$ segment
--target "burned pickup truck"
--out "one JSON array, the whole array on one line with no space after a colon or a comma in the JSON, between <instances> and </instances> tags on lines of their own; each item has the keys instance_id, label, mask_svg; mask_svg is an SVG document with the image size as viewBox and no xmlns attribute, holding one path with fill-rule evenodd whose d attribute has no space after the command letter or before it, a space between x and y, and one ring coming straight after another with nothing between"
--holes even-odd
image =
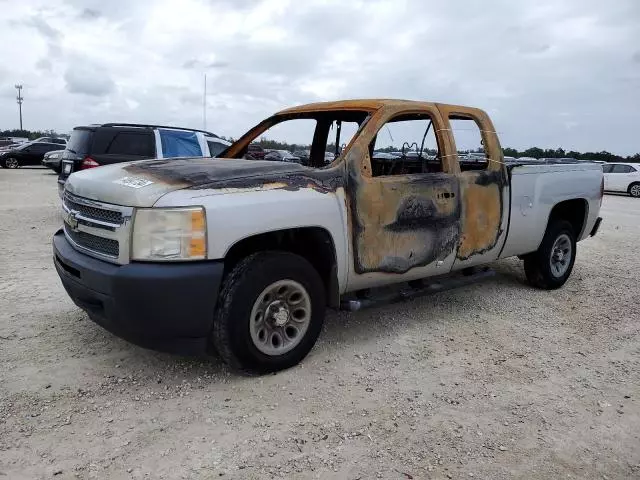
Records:
<instances>
[{"instance_id":1,"label":"burned pickup truck","mask_svg":"<svg viewBox=\"0 0 640 480\"><path fill-rule=\"evenodd\" d=\"M576 256L576 242L597 233L604 177L598 164L536 165L504 163L501 147L490 118L480 109L441 104L394 100L361 100L312 104L283 110L257 125L215 158L145 160L74 173L68 178L63 197L65 225L53 238L54 263L67 293L94 321L123 338L149 348L185 353L215 351L232 366L251 372L270 372L293 366L308 354L320 333L326 307L337 308L350 294L365 298L370 289L464 271L505 257L520 256L530 284L548 290L562 286L570 276ZM294 121L310 127L311 144L308 164L246 159L248 148L254 140ZM461 121L477 129L485 161L463 162L459 138L452 125ZM392 142L418 154L376 157L372 154L393 134ZM337 157L329 166L324 163L328 144L336 146ZM406 125L404 137L394 132Z\"/></svg>"}]
</instances>

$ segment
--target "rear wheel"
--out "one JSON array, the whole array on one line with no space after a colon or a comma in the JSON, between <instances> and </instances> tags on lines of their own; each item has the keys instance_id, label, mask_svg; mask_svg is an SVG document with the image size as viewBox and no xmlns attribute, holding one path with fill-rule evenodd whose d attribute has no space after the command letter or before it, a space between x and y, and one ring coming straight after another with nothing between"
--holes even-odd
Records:
<instances>
[{"instance_id":1,"label":"rear wheel","mask_svg":"<svg viewBox=\"0 0 640 480\"><path fill-rule=\"evenodd\" d=\"M572 225L568 222L563 220L555 220L549 225L538 250L526 256L524 260L524 266L526 277L530 284L536 287L549 290L560 288L567 280L572 272L576 255L576 240Z\"/></svg>"},{"instance_id":2,"label":"rear wheel","mask_svg":"<svg viewBox=\"0 0 640 480\"><path fill-rule=\"evenodd\" d=\"M243 259L228 275L223 285L214 317L212 340L213 346L225 362L235 368L251 373L268 373L292 367L301 361L311 350L319 335L324 318L325 304L324 286L318 273L305 258L286 252L260 252Z\"/></svg>"},{"instance_id":3,"label":"rear wheel","mask_svg":"<svg viewBox=\"0 0 640 480\"><path fill-rule=\"evenodd\" d=\"M15 169L20 167L20 163L17 159L13 157L8 157L10 158L5 159L4 164L5 167Z\"/></svg>"},{"instance_id":4,"label":"rear wheel","mask_svg":"<svg viewBox=\"0 0 640 480\"><path fill-rule=\"evenodd\" d=\"M632 184L629 187L628 192L632 197L636 198L640 198L640 183L637 182Z\"/></svg>"}]
</instances>

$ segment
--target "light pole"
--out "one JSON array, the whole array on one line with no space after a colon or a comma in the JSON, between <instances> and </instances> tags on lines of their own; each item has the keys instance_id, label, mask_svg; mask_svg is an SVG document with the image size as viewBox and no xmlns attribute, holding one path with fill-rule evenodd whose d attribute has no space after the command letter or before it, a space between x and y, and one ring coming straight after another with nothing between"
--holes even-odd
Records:
<instances>
[{"instance_id":1,"label":"light pole","mask_svg":"<svg viewBox=\"0 0 640 480\"><path fill-rule=\"evenodd\" d=\"M15 87L16 88L18 92L17 97L17 101L19 108L20 129L21 130L23 130L22 113L21 106L23 101L23 97L21 95L21 91L23 87L21 84L16 84Z\"/></svg>"}]
</instances>

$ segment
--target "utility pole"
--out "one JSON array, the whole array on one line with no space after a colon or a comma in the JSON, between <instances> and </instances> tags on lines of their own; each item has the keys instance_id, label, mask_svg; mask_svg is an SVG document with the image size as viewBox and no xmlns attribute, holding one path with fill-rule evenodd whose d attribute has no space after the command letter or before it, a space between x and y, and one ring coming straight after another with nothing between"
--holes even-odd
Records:
<instances>
[{"instance_id":1,"label":"utility pole","mask_svg":"<svg viewBox=\"0 0 640 480\"><path fill-rule=\"evenodd\" d=\"M22 114L22 110L21 108L23 100L23 98L21 95L21 91L23 87L21 84L16 84L15 87L16 88L18 92L17 97L17 102L19 106L20 131L21 130L23 130Z\"/></svg>"},{"instance_id":2,"label":"utility pole","mask_svg":"<svg viewBox=\"0 0 640 480\"><path fill-rule=\"evenodd\" d=\"M204 77L204 84L203 105L203 130L207 131L207 120L206 116L207 104L207 98L206 100L207 92L207 77L205 72Z\"/></svg>"}]
</instances>

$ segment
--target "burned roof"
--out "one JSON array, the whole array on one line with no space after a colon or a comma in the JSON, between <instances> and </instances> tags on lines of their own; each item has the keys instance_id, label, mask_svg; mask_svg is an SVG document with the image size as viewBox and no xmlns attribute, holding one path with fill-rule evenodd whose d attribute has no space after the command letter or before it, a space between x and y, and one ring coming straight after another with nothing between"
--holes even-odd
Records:
<instances>
[{"instance_id":1,"label":"burned roof","mask_svg":"<svg viewBox=\"0 0 640 480\"><path fill-rule=\"evenodd\" d=\"M277 114L286 114L310 112L315 112L325 110L365 110L374 111L386 106L403 106L409 108L417 108L427 106L433 106L434 104L430 102L424 102L408 100L390 99L354 99L352 100L347 100L313 103L291 107L281 111Z\"/></svg>"}]
</instances>

